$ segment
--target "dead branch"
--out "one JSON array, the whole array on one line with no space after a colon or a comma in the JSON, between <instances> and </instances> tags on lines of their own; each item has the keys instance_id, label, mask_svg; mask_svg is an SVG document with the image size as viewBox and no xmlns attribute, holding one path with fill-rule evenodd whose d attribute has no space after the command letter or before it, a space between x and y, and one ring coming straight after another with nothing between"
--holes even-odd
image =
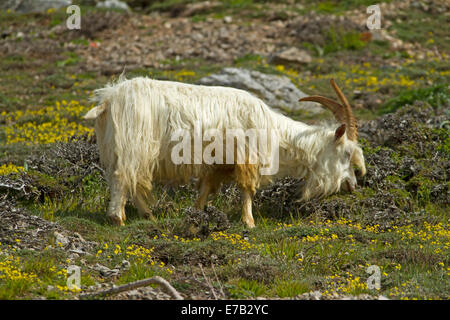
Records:
<instances>
[{"instance_id":1,"label":"dead branch","mask_svg":"<svg viewBox=\"0 0 450 320\"><path fill-rule=\"evenodd\" d=\"M215 270L214 264L212 263L211 262L211 266L214 272L215 278L218 283L220 288L220 292L221 294L223 299L225 298L225 294L223 288L223 287L219 279L218 278L217 274Z\"/></svg>"},{"instance_id":2,"label":"dead branch","mask_svg":"<svg viewBox=\"0 0 450 320\"><path fill-rule=\"evenodd\" d=\"M99 297L103 297L134 289L152 284L157 284L161 286L170 296L177 300L184 300L184 299L170 283L161 277L157 276L154 277L140 280L123 285L115 287L94 293L81 294L80 297L82 299Z\"/></svg>"},{"instance_id":3,"label":"dead branch","mask_svg":"<svg viewBox=\"0 0 450 320\"><path fill-rule=\"evenodd\" d=\"M216 293L212 284L209 279L206 275L203 269L201 264L199 264L200 269L206 282L206 283L210 289L213 295L216 300L220 300L219 299Z\"/></svg>"}]
</instances>

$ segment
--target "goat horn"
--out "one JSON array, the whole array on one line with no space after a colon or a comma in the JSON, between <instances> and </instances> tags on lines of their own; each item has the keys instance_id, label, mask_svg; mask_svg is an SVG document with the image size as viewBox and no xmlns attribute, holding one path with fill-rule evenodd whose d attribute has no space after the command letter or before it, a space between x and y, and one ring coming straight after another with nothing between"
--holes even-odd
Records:
<instances>
[{"instance_id":1,"label":"goat horn","mask_svg":"<svg viewBox=\"0 0 450 320\"><path fill-rule=\"evenodd\" d=\"M339 123L347 123L346 120L345 114L343 112L343 107L337 102L331 99L321 96L313 95L315 96L310 96L299 99L299 101L310 101L319 103L324 106L332 112L336 119Z\"/></svg>"},{"instance_id":2,"label":"goat horn","mask_svg":"<svg viewBox=\"0 0 450 320\"><path fill-rule=\"evenodd\" d=\"M334 80L335 79L331 79L330 82L337 95L343 106L343 110L345 114L346 120L345 124L346 123L348 127L347 134L348 138L353 141L357 141L358 134L357 129L357 123L352 111L352 109L346 98L343 93L337 85Z\"/></svg>"}]
</instances>

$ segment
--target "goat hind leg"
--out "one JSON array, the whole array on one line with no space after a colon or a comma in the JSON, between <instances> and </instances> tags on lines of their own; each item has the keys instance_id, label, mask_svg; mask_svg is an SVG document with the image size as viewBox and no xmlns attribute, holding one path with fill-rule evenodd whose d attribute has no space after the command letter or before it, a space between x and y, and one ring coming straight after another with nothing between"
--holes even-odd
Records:
<instances>
[{"instance_id":1,"label":"goat hind leg","mask_svg":"<svg viewBox=\"0 0 450 320\"><path fill-rule=\"evenodd\" d=\"M110 192L111 198L109 204L108 211L108 215L110 219L111 219L113 223L118 225L123 226L126 219L125 210L125 206L127 199L127 192L123 186L117 178L113 178L110 187Z\"/></svg>"}]
</instances>

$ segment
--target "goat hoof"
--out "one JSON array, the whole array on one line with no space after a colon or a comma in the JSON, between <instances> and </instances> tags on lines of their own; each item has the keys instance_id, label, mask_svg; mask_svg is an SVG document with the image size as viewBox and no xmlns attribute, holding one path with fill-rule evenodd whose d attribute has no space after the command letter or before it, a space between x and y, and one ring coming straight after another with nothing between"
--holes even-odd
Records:
<instances>
[{"instance_id":1,"label":"goat hoof","mask_svg":"<svg viewBox=\"0 0 450 320\"><path fill-rule=\"evenodd\" d=\"M251 229L255 227L255 225L254 221L244 221L247 227Z\"/></svg>"},{"instance_id":2,"label":"goat hoof","mask_svg":"<svg viewBox=\"0 0 450 320\"><path fill-rule=\"evenodd\" d=\"M147 211L140 211L139 214L140 217L145 218L151 221L156 221L156 219L152 213L153 212L149 210Z\"/></svg>"},{"instance_id":3,"label":"goat hoof","mask_svg":"<svg viewBox=\"0 0 450 320\"><path fill-rule=\"evenodd\" d=\"M122 217L114 216L110 216L110 219L111 221L114 225L123 226L125 225L123 220Z\"/></svg>"}]
</instances>

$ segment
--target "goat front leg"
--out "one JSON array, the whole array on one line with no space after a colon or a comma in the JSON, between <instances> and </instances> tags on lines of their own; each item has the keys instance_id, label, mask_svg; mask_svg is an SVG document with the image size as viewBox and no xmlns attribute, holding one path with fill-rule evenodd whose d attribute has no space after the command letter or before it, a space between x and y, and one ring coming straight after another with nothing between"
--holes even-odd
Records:
<instances>
[{"instance_id":1,"label":"goat front leg","mask_svg":"<svg viewBox=\"0 0 450 320\"><path fill-rule=\"evenodd\" d=\"M259 177L257 167L254 165L244 164L246 165L237 165L235 171L236 177L236 181L240 187L243 196L242 198L243 202L242 213L242 221L250 228L254 228L255 226L254 220L252 214L252 199L256 192L256 188L258 184Z\"/></svg>"},{"instance_id":2,"label":"goat front leg","mask_svg":"<svg viewBox=\"0 0 450 320\"><path fill-rule=\"evenodd\" d=\"M108 211L108 215L112 222L117 225L123 226L126 219L125 210L125 206L127 198L127 193L125 189L122 184L117 177L112 177L110 185L110 194L111 198L109 204Z\"/></svg>"},{"instance_id":3,"label":"goat front leg","mask_svg":"<svg viewBox=\"0 0 450 320\"><path fill-rule=\"evenodd\" d=\"M244 189L243 192L243 198L242 217L242 221L250 228L254 228L255 226L254 219L252 215L252 192L249 191Z\"/></svg>"}]
</instances>

